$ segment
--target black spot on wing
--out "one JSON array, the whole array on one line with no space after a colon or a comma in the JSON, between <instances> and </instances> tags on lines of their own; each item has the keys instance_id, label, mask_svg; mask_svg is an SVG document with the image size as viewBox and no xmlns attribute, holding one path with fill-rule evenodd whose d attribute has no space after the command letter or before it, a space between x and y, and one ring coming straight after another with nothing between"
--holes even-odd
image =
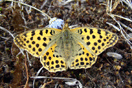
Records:
<instances>
[{"instance_id":1,"label":"black spot on wing","mask_svg":"<svg viewBox=\"0 0 132 88\"><path fill-rule=\"evenodd\" d=\"M36 44L37 49L39 46L39 44Z\"/></svg>"},{"instance_id":2,"label":"black spot on wing","mask_svg":"<svg viewBox=\"0 0 132 88\"><path fill-rule=\"evenodd\" d=\"M100 29L96 32L99 34L101 34L101 30Z\"/></svg>"},{"instance_id":3,"label":"black spot on wing","mask_svg":"<svg viewBox=\"0 0 132 88\"><path fill-rule=\"evenodd\" d=\"M48 59L46 58L48 57L44 56L44 60Z\"/></svg>"},{"instance_id":4,"label":"black spot on wing","mask_svg":"<svg viewBox=\"0 0 132 88\"><path fill-rule=\"evenodd\" d=\"M101 43L101 40L99 38L98 43Z\"/></svg>"},{"instance_id":5,"label":"black spot on wing","mask_svg":"<svg viewBox=\"0 0 132 88\"><path fill-rule=\"evenodd\" d=\"M48 62L45 64L49 65L51 63Z\"/></svg>"},{"instance_id":6,"label":"black spot on wing","mask_svg":"<svg viewBox=\"0 0 132 88\"><path fill-rule=\"evenodd\" d=\"M78 33L81 34L82 34L82 29L78 30Z\"/></svg>"},{"instance_id":7,"label":"black spot on wing","mask_svg":"<svg viewBox=\"0 0 132 88\"><path fill-rule=\"evenodd\" d=\"M43 36L43 30L41 30L39 34L42 36Z\"/></svg>"},{"instance_id":8,"label":"black spot on wing","mask_svg":"<svg viewBox=\"0 0 132 88\"><path fill-rule=\"evenodd\" d=\"M40 52L43 50L40 48L37 50Z\"/></svg>"},{"instance_id":9,"label":"black spot on wing","mask_svg":"<svg viewBox=\"0 0 132 88\"><path fill-rule=\"evenodd\" d=\"M65 62L61 61L61 65L62 64Z\"/></svg>"},{"instance_id":10,"label":"black spot on wing","mask_svg":"<svg viewBox=\"0 0 132 88\"><path fill-rule=\"evenodd\" d=\"M97 37L94 35L92 35L92 38L95 39Z\"/></svg>"},{"instance_id":11,"label":"black spot on wing","mask_svg":"<svg viewBox=\"0 0 132 88\"><path fill-rule=\"evenodd\" d=\"M43 43L43 46L46 47L48 45L45 43Z\"/></svg>"},{"instance_id":12,"label":"black spot on wing","mask_svg":"<svg viewBox=\"0 0 132 88\"><path fill-rule=\"evenodd\" d=\"M93 33L93 29L90 29L90 34L92 34Z\"/></svg>"},{"instance_id":13,"label":"black spot on wing","mask_svg":"<svg viewBox=\"0 0 132 88\"><path fill-rule=\"evenodd\" d=\"M29 48L31 48L31 45L28 45Z\"/></svg>"},{"instance_id":14,"label":"black spot on wing","mask_svg":"<svg viewBox=\"0 0 132 88\"><path fill-rule=\"evenodd\" d=\"M87 45L90 45L90 42L87 42Z\"/></svg>"},{"instance_id":15,"label":"black spot on wing","mask_svg":"<svg viewBox=\"0 0 132 88\"><path fill-rule=\"evenodd\" d=\"M52 30L50 32L51 35L55 34L55 32L56 31Z\"/></svg>"},{"instance_id":16,"label":"black spot on wing","mask_svg":"<svg viewBox=\"0 0 132 88\"><path fill-rule=\"evenodd\" d=\"M49 41L51 41L51 38L49 38Z\"/></svg>"},{"instance_id":17,"label":"black spot on wing","mask_svg":"<svg viewBox=\"0 0 132 88\"><path fill-rule=\"evenodd\" d=\"M53 35L53 31L51 30L50 34Z\"/></svg>"},{"instance_id":18,"label":"black spot on wing","mask_svg":"<svg viewBox=\"0 0 132 88\"><path fill-rule=\"evenodd\" d=\"M32 41L32 44L35 44L35 41Z\"/></svg>"},{"instance_id":19,"label":"black spot on wing","mask_svg":"<svg viewBox=\"0 0 132 88\"><path fill-rule=\"evenodd\" d=\"M59 68L61 66L57 65L56 64L56 68Z\"/></svg>"},{"instance_id":20,"label":"black spot on wing","mask_svg":"<svg viewBox=\"0 0 132 88\"><path fill-rule=\"evenodd\" d=\"M76 63L77 62L80 60L76 59Z\"/></svg>"},{"instance_id":21,"label":"black spot on wing","mask_svg":"<svg viewBox=\"0 0 132 88\"><path fill-rule=\"evenodd\" d=\"M93 58L89 57L89 60L92 61L92 59Z\"/></svg>"},{"instance_id":22,"label":"black spot on wing","mask_svg":"<svg viewBox=\"0 0 132 88\"><path fill-rule=\"evenodd\" d=\"M97 46L97 44L98 43L94 42L94 45Z\"/></svg>"},{"instance_id":23,"label":"black spot on wing","mask_svg":"<svg viewBox=\"0 0 132 88\"><path fill-rule=\"evenodd\" d=\"M92 50L95 50L95 47L92 47Z\"/></svg>"},{"instance_id":24,"label":"black spot on wing","mask_svg":"<svg viewBox=\"0 0 132 88\"><path fill-rule=\"evenodd\" d=\"M41 40L41 38L39 37L36 38L39 40Z\"/></svg>"},{"instance_id":25,"label":"black spot on wing","mask_svg":"<svg viewBox=\"0 0 132 88\"><path fill-rule=\"evenodd\" d=\"M27 40L26 43L29 43L29 40Z\"/></svg>"},{"instance_id":26,"label":"black spot on wing","mask_svg":"<svg viewBox=\"0 0 132 88\"><path fill-rule=\"evenodd\" d=\"M106 31L105 35L109 34L110 33Z\"/></svg>"},{"instance_id":27,"label":"black spot on wing","mask_svg":"<svg viewBox=\"0 0 132 88\"><path fill-rule=\"evenodd\" d=\"M58 65L59 61L58 60L55 61Z\"/></svg>"},{"instance_id":28,"label":"black spot on wing","mask_svg":"<svg viewBox=\"0 0 132 88\"><path fill-rule=\"evenodd\" d=\"M80 64L78 63L75 65L78 66Z\"/></svg>"},{"instance_id":29,"label":"black spot on wing","mask_svg":"<svg viewBox=\"0 0 132 88\"><path fill-rule=\"evenodd\" d=\"M89 56L89 53L86 53L87 56Z\"/></svg>"},{"instance_id":30,"label":"black spot on wing","mask_svg":"<svg viewBox=\"0 0 132 88\"><path fill-rule=\"evenodd\" d=\"M95 50L95 53L97 53L97 50Z\"/></svg>"},{"instance_id":31,"label":"black spot on wing","mask_svg":"<svg viewBox=\"0 0 132 88\"><path fill-rule=\"evenodd\" d=\"M84 65L84 62L80 62L81 65Z\"/></svg>"},{"instance_id":32,"label":"black spot on wing","mask_svg":"<svg viewBox=\"0 0 132 88\"><path fill-rule=\"evenodd\" d=\"M46 37L44 37L43 40L46 41Z\"/></svg>"},{"instance_id":33,"label":"black spot on wing","mask_svg":"<svg viewBox=\"0 0 132 88\"><path fill-rule=\"evenodd\" d=\"M83 58L81 56L80 60L83 61Z\"/></svg>"},{"instance_id":34,"label":"black spot on wing","mask_svg":"<svg viewBox=\"0 0 132 88\"><path fill-rule=\"evenodd\" d=\"M84 37L82 37L82 40L84 40Z\"/></svg>"},{"instance_id":35,"label":"black spot on wing","mask_svg":"<svg viewBox=\"0 0 132 88\"><path fill-rule=\"evenodd\" d=\"M85 58L85 61L88 61L88 58Z\"/></svg>"},{"instance_id":36,"label":"black spot on wing","mask_svg":"<svg viewBox=\"0 0 132 88\"><path fill-rule=\"evenodd\" d=\"M35 48L31 49L34 51L35 51Z\"/></svg>"},{"instance_id":37,"label":"black spot on wing","mask_svg":"<svg viewBox=\"0 0 132 88\"><path fill-rule=\"evenodd\" d=\"M31 37L30 40L33 40L33 37Z\"/></svg>"},{"instance_id":38,"label":"black spot on wing","mask_svg":"<svg viewBox=\"0 0 132 88\"><path fill-rule=\"evenodd\" d=\"M49 55L49 60L51 60L51 57Z\"/></svg>"},{"instance_id":39,"label":"black spot on wing","mask_svg":"<svg viewBox=\"0 0 132 88\"><path fill-rule=\"evenodd\" d=\"M40 53L36 52L37 55L40 55L38 54Z\"/></svg>"},{"instance_id":40,"label":"black spot on wing","mask_svg":"<svg viewBox=\"0 0 132 88\"><path fill-rule=\"evenodd\" d=\"M85 37L87 38L88 41L90 38L90 36Z\"/></svg>"},{"instance_id":41,"label":"black spot on wing","mask_svg":"<svg viewBox=\"0 0 132 88\"><path fill-rule=\"evenodd\" d=\"M100 45L99 47L98 45L98 49L101 49Z\"/></svg>"},{"instance_id":42,"label":"black spot on wing","mask_svg":"<svg viewBox=\"0 0 132 88\"><path fill-rule=\"evenodd\" d=\"M26 36L24 37L27 37L27 33L26 33L22 35Z\"/></svg>"},{"instance_id":43,"label":"black spot on wing","mask_svg":"<svg viewBox=\"0 0 132 88\"><path fill-rule=\"evenodd\" d=\"M24 38L24 41L26 41L26 38Z\"/></svg>"},{"instance_id":44,"label":"black spot on wing","mask_svg":"<svg viewBox=\"0 0 132 88\"><path fill-rule=\"evenodd\" d=\"M32 31L31 34L33 37L35 35L35 31Z\"/></svg>"},{"instance_id":45,"label":"black spot on wing","mask_svg":"<svg viewBox=\"0 0 132 88\"><path fill-rule=\"evenodd\" d=\"M49 53L49 52L47 52L46 54L48 57Z\"/></svg>"},{"instance_id":46,"label":"black spot on wing","mask_svg":"<svg viewBox=\"0 0 132 88\"><path fill-rule=\"evenodd\" d=\"M109 39L109 37L106 37L106 39Z\"/></svg>"},{"instance_id":47,"label":"black spot on wing","mask_svg":"<svg viewBox=\"0 0 132 88\"><path fill-rule=\"evenodd\" d=\"M102 39L105 41L106 41L106 39Z\"/></svg>"},{"instance_id":48,"label":"black spot on wing","mask_svg":"<svg viewBox=\"0 0 132 88\"><path fill-rule=\"evenodd\" d=\"M48 32L47 28L45 31L46 35Z\"/></svg>"},{"instance_id":49,"label":"black spot on wing","mask_svg":"<svg viewBox=\"0 0 132 88\"><path fill-rule=\"evenodd\" d=\"M103 46L106 44L102 43L102 47Z\"/></svg>"},{"instance_id":50,"label":"black spot on wing","mask_svg":"<svg viewBox=\"0 0 132 88\"><path fill-rule=\"evenodd\" d=\"M51 63L53 66L54 62L54 61L52 61Z\"/></svg>"},{"instance_id":51,"label":"black spot on wing","mask_svg":"<svg viewBox=\"0 0 132 88\"><path fill-rule=\"evenodd\" d=\"M100 37L101 38L103 38L101 34Z\"/></svg>"},{"instance_id":52,"label":"black spot on wing","mask_svg":"<svg viewBox=\"0 0 132 88\"><path fill-rule=\"evenodd\" d=\"M84 31L87 32L87 29L85 27Z\"/></svg>"}]
</instances>

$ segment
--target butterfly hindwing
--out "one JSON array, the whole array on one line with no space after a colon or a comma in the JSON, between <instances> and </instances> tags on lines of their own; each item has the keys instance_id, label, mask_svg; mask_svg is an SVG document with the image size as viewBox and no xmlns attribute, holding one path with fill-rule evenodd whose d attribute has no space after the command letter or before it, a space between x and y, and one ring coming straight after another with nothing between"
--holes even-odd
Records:
<instances>
[{"instance_id":1,"label":"butterfly hindwing","mask_svg":"<svg viewBox=\"0 0 132 88\"><path fill-rule=\"evenodd\" d=\"M71 28L71 32L73 32L73 33L78 35L78 34L83 36L79 37L81 40L82 41L83 41L86 46L90 48L90 51L91 49L93 53L94 51L94 55L98 55L104 51L106 49L114 45L115 45L118 40L118 36L115 34L109 31L102 29L93 28L85 27L80 27L72 29Z\"/></svg>"},{"instance_id":2,"label":"butterfly hindwing","mask_svg":"<svg viewBox=\"0 0 132 88\"><path fill-rule=\"evenodd\" d=\"M45 68L50 72L52 72L63 71L67 69L65 58L64 58L58 53L57 52L55 48L57 47L57 44L55 44L51 46L48 50L49 51L45 51L47 52L41 57L40 56L40 61L44 67Z\"/></svg>"},{"instance_id":3,"label":"butterfly hindwing","mask_svg":"<svg viewBox=\"0 0 132 88\"><path fill-rule=\"evenodd\" d=\"M53 37L51 36L58 35L56 34L60 33L61 30L52 28L46 28L42 29L39 29L27 31L18 35L14 38L14 42L18 47L27 51L32 55L36 57L39 57L43 50L46 48L50 41L52 41Z\"/></svg>"},{"instance_id":4,"label":"butterfly hindwing","mask_svg":"<svg viewBox=\"0 0 132 88\"><path fill-rule=\"evenodd\" d=\"M72 69L77 69L86 68L84 69L89 68L96 62L97 58L97 56L92 55L83 45L79 43L80 47L81 45L82 52L77 54L74 58L73 62L71 62L71 65L69 67Z\"/></svg>"}]
</instances>

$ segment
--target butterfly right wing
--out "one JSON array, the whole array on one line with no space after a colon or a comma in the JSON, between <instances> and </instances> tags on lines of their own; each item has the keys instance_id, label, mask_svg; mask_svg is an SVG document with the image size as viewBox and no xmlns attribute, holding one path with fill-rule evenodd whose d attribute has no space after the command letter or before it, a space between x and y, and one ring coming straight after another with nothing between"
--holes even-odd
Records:
<instances>
[{"instance_id":1,"label":"butterfly right wing","mask_svg":"<svg viewBox=\"0 0 132 88\"><path fill-rule=\"evenodd\" d=\"M68 63L70 63L69 66L70 69L79 69L84 68L85 69L89 68L96 62L97 58L97 56L93 55L80 43L77 44L79 44L81 48L78 50L82 51L80 52L73 57L75 59L72 61Z\"/></svg>"},{"instance_id":2,"label":"butterfly right wing","mask_svg":"<svg viewBox=\"0 0 132 88\"><path fill-rule=\"evenodd\" d=\"M73 32L75 36L75 38L79 40L79 42L81 42L84 46L86 48L94 55L98 55L102 53L102 52L108 48L113 46L117 43L118 39L118 36L116 34L104 29L95 28L85 27L78 27L70 30L72 31L70 32Z\"/></svg>"},{"instance_id":3,"label":"butterfly right wing","mask_svg":"<svg viewBox=\"0 0 132 88\"><path fill-rule=\"evenodd\" d=\"M78 41L78 43L82 48L83 53L82 51L82 53L78 54L74 57L76 59L74 60L73 60L69 66L72 69L89 68L95 63L97 59L97 55L98 55L104 51L106 49L114 45L115 45L118 40L118 36L115 34L109 31L102 29L93 28L85 27L76 27L78 28L71 29L71 31L73 34L74 40Z\"/></svg>"},{"instance_id":4,"label":"butterfly right wing","mask_svg":"<svg viewBox=\"0 0 132 88\"><path fill-rule=\"evenodd\" d=\"M45 28L43 29L38 29L27 31L18 35L14 38L14 42L18 47L27 51L32 55L36 57L40 57L41 53L43 52L50 42L52 42L55 38L54 36L60 33L61 31L61 30L53 28ZM50 47L49 45L48 49Z\"/></svg>"}]
</instances>

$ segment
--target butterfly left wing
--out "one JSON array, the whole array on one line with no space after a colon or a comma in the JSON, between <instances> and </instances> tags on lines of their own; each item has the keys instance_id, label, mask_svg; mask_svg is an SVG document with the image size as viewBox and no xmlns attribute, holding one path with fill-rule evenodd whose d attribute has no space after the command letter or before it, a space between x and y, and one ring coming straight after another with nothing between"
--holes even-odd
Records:
<instances>
[{"instance_id":1,"label":"butterfly left wing","mask_svg":"<svg viewBox=\"0 0 132 88\"><path fill-rule=\"evenodd\" d=\"M65 71L67 68L65 61L65 58L60 55L57 51L56 49L57 45L56 43L50 47L43 56L40 57L40 61L45 69L46 69L50 72L56 72L61 71Z\"/></svg>"},{"instance_id":2,"label":"butterfly left wing","mask_svg":"<svg viewBox=\"0 0 132 88\"><path fill-rule=\"evenodd\" d=\"M18 35L14 38L14 42L18 47L27 51L32 55L36 57L40 57L41 55L45 50L46 53L47 49L51 46L48 46L51 44L52 45L56 39L56 36L54 35L60 35L58 34L62 31L61 30L53 28L42 28L44 29L40 29L30 30L25 32Z\"/></svg>"}]
</instances>

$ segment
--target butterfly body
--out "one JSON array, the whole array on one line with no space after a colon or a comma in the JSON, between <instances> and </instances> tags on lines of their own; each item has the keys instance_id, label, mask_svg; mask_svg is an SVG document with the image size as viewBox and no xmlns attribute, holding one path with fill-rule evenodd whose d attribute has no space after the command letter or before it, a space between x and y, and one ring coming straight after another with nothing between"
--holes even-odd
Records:
<instances>
[{"instance_id":1,"label":"butterfly body","mask_svg":"<svg viewBox=\"0 0 132 88\"><path fill-rule=\"evenodd\" d=\"M66 70L69 68L72 69L90 68L96 61L97 60L97 56L101 53L106 49L114 45L115 45L118 40L118 36L115 34L109 31L103 29L93 28L83 27L79 27L72 29L69 28L67 24L62 28L64 29L61 30L53 28L48 28L31 30L20 34L15 37L14 41L17 46L27 51L32 55L36 57L40 57L40 61L44 67L46 69L51 72L65 71Z\"/></svg>"},{"instance_id":2,"label":"butterfly body","mask_svg":"<svg viewBox=\"0 0 132 88\"><path fill-rule=\"evenodd\" d=\"M78 54L78 47L82 48L78 45L78 44L74 38L73 34L68 27L64 27L66 28L63 28L62 32L59 34L60 36L58 40L56 41L57 45L57 47L55 49L56 52L62 56L65 62L69 62L65 64L67 65L65 66L70 67L70 61L71 63L74 59L75 54Z\"/></svg>"}]
</instances>

